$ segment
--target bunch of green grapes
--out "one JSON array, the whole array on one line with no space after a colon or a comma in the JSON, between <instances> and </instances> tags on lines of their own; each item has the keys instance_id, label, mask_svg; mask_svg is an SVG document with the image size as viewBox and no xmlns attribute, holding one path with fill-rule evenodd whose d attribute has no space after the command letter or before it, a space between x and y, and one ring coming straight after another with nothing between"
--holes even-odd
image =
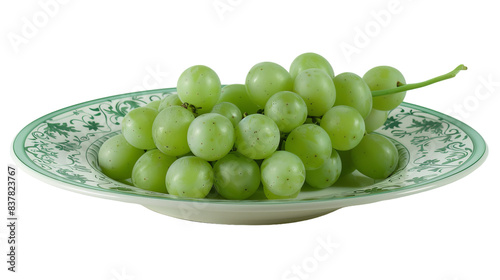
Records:
<instances>
[{"instance_id":1,"label":"bunch of green grapes","mask_svg":"<svg viewBox=\"0 0 500 280\"><path fill-rule=\"evenodd\" d=\"M284 199L297 197L304 185L320 189L332 187L339 178L356 170L372 179L386 179L396 170L399 158L398 151L392 141L375 131L385 123L389 113L403 102L406 91L452 77L465 68L461 65L448 74L418 84L407 84L401 72L391 66L380 66L370 69L362 77L348 71L335 75L331 64L323 57L314 53L304 53L294 59L288 70L273 62L259 62L250 69L243 84L222 85L216 72L207 66L195 65L185 70L178 79L177 93L128 112L121 124L121 134L110 138L100 148L98 159L102 172L114 180L129 180L136 187L154 192L167 193L178 197L203 198L213 191L225 199L240 200L252 198L260 188L267 199Z\"/></svg>"}]
</instances>

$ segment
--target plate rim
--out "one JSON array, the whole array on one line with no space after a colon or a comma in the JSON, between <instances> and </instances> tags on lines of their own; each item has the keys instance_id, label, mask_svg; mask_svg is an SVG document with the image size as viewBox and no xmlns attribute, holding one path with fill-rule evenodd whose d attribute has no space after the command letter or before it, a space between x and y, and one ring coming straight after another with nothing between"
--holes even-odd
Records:
<instances>
[{"instance_id":1,"label":"plate rim","mask_svg":"<svg viewBox=\"0 0 500 280\"><path fill-rule=\"evenodd\" d=\"M292 205L305 204L320 207L325 204L343 207L346 206L363 204L410 195L446 185L466 176L478 168L486 160L488 153L488 146L484 139L477 131L467 124L450 116L432 109L415 104L406 102L401 103L405 107L422 111L454 124L461 129L470 137L473 147L472 154L463 164L449 172L435 177L425 182L421 182L394 190L387 190L375 193L357 196L335 197L329 197L307 200L284 199L280 200L246 200L198 199L182 198L163 196L150 196L143 194L104 189L95 189L74 183L69 183L54 177L39 167L30 160L23 148L30 131L42 121L48 120L55 116L65 113L77 108L128 97L159 93L160 94L176 92L176 88L172 87L118 94L90 100L67 106L41 116L24 126L15 136L10 147L11 156L20 167L32 176L51 185L67 190L91 196L145 205L162 203L189 203L217 205L221 207L264 208L281 206L286 207Z\"/></svg>"}]
</instances>

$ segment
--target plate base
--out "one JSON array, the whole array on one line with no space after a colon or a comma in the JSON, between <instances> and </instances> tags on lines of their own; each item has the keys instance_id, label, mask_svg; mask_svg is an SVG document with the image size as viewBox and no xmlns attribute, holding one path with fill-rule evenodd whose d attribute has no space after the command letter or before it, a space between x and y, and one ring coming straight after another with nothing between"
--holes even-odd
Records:
<instances>
[{"instance_id":1,"label":"plate base","mask_svg":"<svg viewBox=\"0 0 500 280\"><path fill-rule=\"evenodd\" d=\"M198 222L220 224L243 225L267 225L291 223L312 219L328 214L339 209L326 209L305 211L303 210L299 212L291 211L263 212L216 212L199 210L198 211L191 209L187 211L183 210L175 211L171 211L174 209L148 205L144 207L157 213L180 219Z\"/></svg>"}]
</instances>

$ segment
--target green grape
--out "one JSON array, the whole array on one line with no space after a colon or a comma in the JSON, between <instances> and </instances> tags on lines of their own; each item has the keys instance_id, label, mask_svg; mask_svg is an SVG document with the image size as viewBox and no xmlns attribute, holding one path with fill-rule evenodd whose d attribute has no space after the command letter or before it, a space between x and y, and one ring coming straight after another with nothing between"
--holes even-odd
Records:
<instances>
[{"instance_id":1,"label":"green grape","mask_svg":"<svg viewBox=\"0 0 500 280\"><path fill-rule=\"evenodd\" d=\"M191 151L187 153L176 157L177 158L179 158L189 156L195 156Z\"/></svg>"},{"instance_id":2,"label":"green grape","mask_svg":"<svg viewBox=\"0 0 500 280\"><path fill-rule=\"evenodd\" d=\"M388 117L388 111L381 111L376 109L372 109L372 110L368 116L364 118L365 124L365 128L367 133L370 133L383 126L386 121Z\"/></svg>"},{"instance_id":3,"label":"green grape","mask_svg":"<svg viewBox=\"0 0 500 280\"><path fill-rule=\"evenodd\" d=\"M159 109L159 107L161 100L156 100L152 101L145 105L145 107L151 108L156 110L157 112Z\"/></svg>"},{"instance_id":4,"label":"green grape","mask_svg":"<svg viewBox=\"0 0 500 280\"><path fill-rule=\"evenodd\" d=\"M290 195L285 196L281 196L273 194L267 187L263 186L263 191L266 198L270 200L285 199L289 199L296 198L300 192L300 190L299 190L294 193Z\"/></svg>"},{"instance_id":5,"label":"green grape","mask_svg":"<svg viewBox=\"0 0 500 280\"><path fill-rule=\"evenodd\" d=\"M176 196L190 198L203 198L207 196L213 186L214 174L211 165L206 161L200 158L193 156L186 156L178 159L172 164L168 170L165 178L165 182L168 193Z\"/></svg>"},{"instance_id":6,"label":"green grape","mask_svg":"<svg viewBox=\"0 0 500 280\"><path fill-rule=\"evenodd\" d=\"M319 123L315 123L315 120L319 120L319 118L314 118L314 121L312 117L308 117L304 123L305 124L318 124L319 126Z\"/></svg>"},{"instance_id":7,"label":"green grape","mask_svg":"<svg viewBox=\"0 0 500 280\"><path fill-rule=\"evenodd\" d=\"M368 85L371 91L383 90L392 88L396 88L398 84L405 84L406 82L401 72L393 67L387 66L379 66L373 68L366 72L363 78ZM399 106L403 101L407 92L405 91L401 92L380 96L373 97L373 108L378 110L387 111L391 110Z\"/></svg>"},{"instance_id":8,"label":"green grape","mask_svg":"<svg viewBox=\"0 0 500 280\"><path fill-rule=\"evenodd\" d=\"M337 154L338 152L342 164L340 177L345 175L350 174L356 170L351 158L351 150L347 150L349 151L337 151Z\"/></svg>"},{"instance_id":9,"label":"green grape","mask_svg":"<svg viewBox=\"0 0 500 280\"><path fill-rule=\"evenodd\" d=\"M362 139L365 132L365 123L360 113L352 107L344 105L340 105L332 108L323 116L320 125L328 134L331 140L332 146L335 150L345 151L354 148Z\"/></svg>"},{"instance_id":10,"label":"green grape","mask_svg":"<svg viewBox=\"0 0 500 280\"><path fill-rule=\"evenodd\" d=\"M259 114L254 114L246 117L241 120L235 130L235 147L238 152L252 159L263 159L272 155L274 151L278 148L280 140L280 134L279 129L275 122L267 116Z\"/></svg>"},{"instance_id":11,"label":"green grape","mask_svg":"<svg viewBox=\"0 0 500 280\"><path fill-rule=\"evenodd\" d=\"M222 102L217 104L213 107L211 112L219 114L229 119L233 125L233 127L236 127L239 122L240 122L242 118L242 114L240 110L235 104L227 102Z\"/></svg>"},{"instance_id":12,"label":"green grape","mask_svg":"<svg viewBox=\"0 0 500 280\"><path fill-rule=\"evenodd\" d=\"M375 179L384 179L393 173L397 166L399 157L397 148L395 146L388 138L378 134L366 134L363 138L359 145L352 149L351 154L352 161L357 170L368 177Z\"/></svg>"},{"instance_id":13,"label":"green grape","mask_svg":"<svg viewBox=\"0 0 500 280\"><path fill-rule=\"evenodd\" d=\"M336 90L331 77L324 71L320 69L308 69L299 73L295 79L293 89L294 93L295 92L303 98L307 106L309 116L319 117L326 113L335 103L336 95Z\"/></svg>"},{"instance_id":14,"label":"green grape","mask_svg":"<svg viewBox=\"0 0 500 280\"><path fill-rule=\"evenodd\" d=\"M139 188L150 191L163 193L167 193L165 182L165 178L167 171L171 165L177 158L163 154L160 150L156 149L148 151L138 159L133 168L131 178L133 185Z\"/></svg>"},{"instance_id":15,"label":"green grape","mask_svg":"<svg viewBox=\"0 0 500 280\"><path fill-rule=\"evenodd\" d=\"M180 76L177 83L177 92L181 101L184 103L188 103L198 108L198 113L204 113L209 112L219 99L221 91L221 83L217 74L209 67L201 65L195 65L185 70Z\"/></svg>"},{"instance_id":16,"label":"green grape","mask_svg":"<svg viewBox=\"0 0 500 280\"><path fill-rule=\"evenodd\" d=\"M303 99L296 93L289 91L282 91L273 95L267 102L264 110L264 114L272 119L277 125L280 131L284 133L288 133L297 127L303 124L307 118L307 107Z\"/></svg>"},{"instance_id":17,"label":"green grape","mask_svg":"<svg viewBox=\"0 0 500 280\"><path fill-rule=\"evenodd\" d=\"M298 74L304 70L315 68L321 69L325 71L331 78L334 78L334 70L330 64L325 58L318 54L314 53L303 53L294 59L290 67L290 75L294 80Z\"/></svg>"},{"instance_id":18,"label":"green grape","mask_svg":"<svg viewBox=\"0 0 500 280\"><path fill-rule=\"evenodd\" d=\"M229 102L235 104L240 110L242 114L248 114L246 115L255 114L259 109L259 107L251 101L249 96L247 92L246 86L243 84L229 84L231 85L224 86L221 91L221 95L217 103L225 102Z\"/></svg>"},{"instance_id":19,"label":"green grape","mask_svg":"<svg viewBox=\"0 0 500 280\"><path fill-rule=\"evenodd\" d=\"M261 169L261 180L265 189L267 188L270 193L279 196L290 196L300 191L305 181L306 172L304 165L298 156L290 152L284 151L276 151L262 162Z\"/></svg>"},{"instance_id":20,"label":"green grape","mask_svg":"<svg viewBox=\"0 0 500 280\"><path fill-rule=\"evenodd\" d=\"M256 191L255 190L254 194L247 198L247 200L259 201L260 200L266 200L267 198L264 193L263 187L262 184L260 184ZM259 179L260 181L260 176ZM260 172L259 173L260 175Z\"/></svg>"},{"instance_id":21,"label":"green grape","mask_svg":"<svg viewBox=\"0 0 500 280\"><path fill-rule=\"evenodd\" d=\"M257 190L260 184L260 170L258 165L255 161L244 156L236 152L231 152L221 159L217 161L213 167L214 175L214 187L221 196L227 199L240 200L246 199L253 195Z\"/></svg>"},{"instance_id":22,"label":"green grape","mask_svg":"<svg viewBox=\"0 0 500 280\"><path fill-rule=\"evenodd\" d=\"M332 146L330 138L327 132L319 126L314 124L305 124L296 128L287 136L285 144L285 150L298 156L302 161L306 170L310 170L320 168L331 155L332 151Z\"/></svg>"},{"instance_id":23,"label":"green grape","mask_svg":"<svg viewBox=\"0 0 500 280\"><path fill-rule=\"evenodd\" d=\"M127 179L131 177L132 171L135 163L144 153L144 149L139 149L129 144L123 135L119 134L107 139L100 148L98 154L98 163L103 173L109 177L116 180Z\"/></svg>"},{"instance_id":24,"label":"green grape","mask_svg":"<svg viewBox=\"0 0 500 280\"><path fill-rule=\"evenodd\" d=\"M287 91L292 90L293 85L293 81L288 71L278 64L271 62L262 62L253 66L248 73L246 77L246 87L250 100L260 108L264 108L267 101L271 96L280 91Z\"/></svg>"},{"instance_id":25,"label":"green grape","mask_svg":"<svg viewBox=\"0 0 500 280\"><path fill-rule=\"evenodd\" d=\"M139 149L152 149L156 147L152 136L152 129L153 123L158 113L158 111L154 109L146 107L140 107L132 110L127 113L122 121L121 126L121 130L123 135L128 142L133 146Z\"/></svg>"},{"instance_id":26,"label":"green grape","mask_svg":"<svg viewBox=\"0 0 500 280\"><path fill-rule=\"evenodd\" d=\"M336 91L336 98L334 106L341 105L345 105L350 106L358 110L363 118L366 118L370 112L372 108L372 97L370 89L366 83L361 77L356 74L348 72L337 75L333 80Z\"/></svg>"},{"instance_id":27,"label":"green grape","mask_svg":"<svg viewBox=\"0 0 500 280\"><path fill-rule=\"evenodd\" d=\"M168 107L175 106L180 106L183 104L181 100L180 99L178 94L170 94L161 99L160 103L158 107L158 111L162 111L164 109Z\"/></svg>"},{"instance_id":28,"label":"green grape","mask_svg":"<svg viewBox=\"0 0 500 280\"><path fill-rule=\"evenodd\" d=\"M187 134L187 142L192 153L196 156L208 161L214 161L223 158L233 148L234 142L234 129L230 120L222 115L215 113L207 113L197 117L197 118L193 120L189 126Z\"/></svg>"},{"instance_id":29,"label":"green grape","mask_svg":"<svg viewBox=\"0 0 500 280\"><path fill-rule=\"evenodd\" d=\"M191 123L195 118L192 112L180 106L172 106L164 109L160 112L153 123L152 134L156 147L165 154L171 156L180 156L190 152L190 149L187 140L188 129Z\"/></svg>"},{"instance_id":30,"label":"green grape","mask_svg":"<svg viewBox=\"0 0 500 280\"><path fill-rule=\"evenodd\" d=\"M341 158L336 150L332 150L332 154L330 158L326 160L324 164L320 168L313 170L306 170L306 183L311 186L315 188L326 188L330 186L336 182L341 174L342 166Z\"/></svg>"}]
</instances>

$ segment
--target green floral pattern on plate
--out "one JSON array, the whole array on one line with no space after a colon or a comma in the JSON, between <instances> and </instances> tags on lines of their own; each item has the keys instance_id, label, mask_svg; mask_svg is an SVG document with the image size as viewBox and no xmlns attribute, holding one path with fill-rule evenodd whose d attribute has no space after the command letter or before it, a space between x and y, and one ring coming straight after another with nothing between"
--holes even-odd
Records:
<instances>
[{"instance_id":1,"label":"green floral pattern on plate","mask_svg":"<svg viewBox=\"0 0 500 280\"><path fill-rule=\"evenodd\" d=\"M14 153L23 164L48 178L77 187L121 194L173 199L170 195L151 192L135 188L128 181L118 182L107 177L100 171L97 161L99 147L108 138L120 132L120 122L128 111L164 97L165 95L174 93L175 89L171 88L125 94L94 100L68 107L46 115L26 126L17 136L13 145ZM475 164L486 153L486 146L480 135L467 125L440 113L416 105L404 103L391 112L384 126L375 132L387 136L395 142L400 154L400 161L397 169L387 180L375 181L358 174L351 175L351 180L340 181L333 187L321 190L313 190L305 188L298 198L289 201L303 201L337 199L400 191L423 186L457 174ZM215 195L210 200L224 202Z\"/></svg>"}]
</instances>

